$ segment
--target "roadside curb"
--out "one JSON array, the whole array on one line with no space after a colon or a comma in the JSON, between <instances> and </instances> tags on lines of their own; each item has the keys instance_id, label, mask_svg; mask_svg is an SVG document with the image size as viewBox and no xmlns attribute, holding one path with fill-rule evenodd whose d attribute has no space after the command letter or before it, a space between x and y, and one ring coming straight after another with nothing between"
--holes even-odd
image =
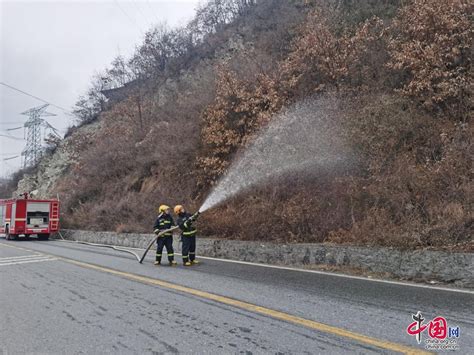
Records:
<instances>
[{"instance_id":1,"label":"roadside curb","mask_svg":"<svg viewBox=\"0 0 474 355\"><path fill-rule=\"evenodd\" d=\"M198 242L198 254L211 257L253 262L306 268L313 266L347 267L375 273L386 273L402 279L424 281L434 281L453 284L457 287L474 288L474 253L454 253L450 252L425 250L405 251L389 248L382 248L319 244L282 244L262 242L227 240L201 237ZM145 248L155 234L147 234L100 232L76 230L62 230L62 234L66 239L136 248ZM179 246L179 239L175 237L175 248Z\"/></svg>"}]
</instances>

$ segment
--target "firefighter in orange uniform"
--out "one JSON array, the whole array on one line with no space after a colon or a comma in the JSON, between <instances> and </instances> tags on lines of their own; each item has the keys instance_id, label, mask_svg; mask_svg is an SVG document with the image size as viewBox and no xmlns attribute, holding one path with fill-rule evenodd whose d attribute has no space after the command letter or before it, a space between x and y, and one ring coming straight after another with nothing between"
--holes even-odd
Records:
<instances>
[{"instance_id":1,"label":"firefighter in orange uniform","mask_svg":"<svg viewBox=\"0 0 474 355\"><path fill-rule=\"evenodd\" d=\"M176 261L174 261L173 238L173 232L167 232L157 238L157 243L156 258L155 265L161 265L162 252L164 247L166 247L167 254L170 266L176 265ZM159 214L155 222L154 227L154 233L158 234L162 231L169 229L174 226L174 222L170 212L170 207L166 205L161 205L158 210Z\"/></svg>"}]
</instances>

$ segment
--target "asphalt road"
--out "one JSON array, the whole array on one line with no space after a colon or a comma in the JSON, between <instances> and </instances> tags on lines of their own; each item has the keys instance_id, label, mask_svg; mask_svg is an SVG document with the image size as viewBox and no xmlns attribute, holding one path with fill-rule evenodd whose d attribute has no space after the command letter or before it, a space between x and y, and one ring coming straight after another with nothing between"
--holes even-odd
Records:
<instances>
[{"instance_id":1,"label":"asphalt road","mask_svg":"<svg viewBox=\"0 0 474 355\"><path fill-rule=\"evenodd\" d=\"M448 326L459 326L460 336L455 339L460 353L472 353L474 346L474 293L387 283L333 275L287 270L208 259L202 259L201 264L189 268L152 265L152 254L141 265L130 255L107 249L56 241L10 241L0 238L0 354L35 353L91 354L106 353L214 353L222 354L359 353L365 354L422 351L425 344L419 345L414 337L405 333L413 314L421 310L426 323L438 316L446 317ZM427 329L422 336L422 342L429 338Z\"/></svg>"}]
</instances>

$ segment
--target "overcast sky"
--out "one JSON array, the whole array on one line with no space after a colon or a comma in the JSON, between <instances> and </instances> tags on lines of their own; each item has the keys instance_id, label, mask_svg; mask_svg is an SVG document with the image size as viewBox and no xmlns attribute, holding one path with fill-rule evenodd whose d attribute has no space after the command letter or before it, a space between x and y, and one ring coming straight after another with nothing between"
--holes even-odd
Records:
<instances>
[{"instance_id":1,"label":"overcast sky","mask_svg":"<svg viewBox=\"0 0 474 355\"><path fill-rule=\"evenodd\" d=\"M104 70L118 53L128 58L140 42L147 30L158 23L166 22L170 27L186 23L193 15L199 0L95 1L0 1L0 82L10 85L66 109L71 109L78 97L87 90L91 78L94 72ZM6 176L21 167L21 158L3 160L21 154L25 144L23 130L6 131L9 129L22 126L28 117L19 114L44 103L0 85L0 176ZM72 118L59 109L51 106L47 110L57 116L47 118L49 123L64 133L65 129L74 123ZM4 137L4 135L16 136L18 140Z\"/></svg>"}]
</instances>

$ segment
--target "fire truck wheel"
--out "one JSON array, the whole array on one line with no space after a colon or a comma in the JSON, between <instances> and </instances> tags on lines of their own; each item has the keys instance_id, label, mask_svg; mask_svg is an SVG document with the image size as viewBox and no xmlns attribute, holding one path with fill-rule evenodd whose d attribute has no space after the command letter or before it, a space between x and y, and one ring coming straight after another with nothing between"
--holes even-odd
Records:
<instances>
[{"instance_id":1,"label":"fire truck wheel","mask_svg":"<svg viewBox=\"0 0 474 355\"><path fill-rule=\"evenodd\" d=\"M41 240L48 240L50 235L48 234L38 234L38 239Z\"/></svg>"}]
</instances>

